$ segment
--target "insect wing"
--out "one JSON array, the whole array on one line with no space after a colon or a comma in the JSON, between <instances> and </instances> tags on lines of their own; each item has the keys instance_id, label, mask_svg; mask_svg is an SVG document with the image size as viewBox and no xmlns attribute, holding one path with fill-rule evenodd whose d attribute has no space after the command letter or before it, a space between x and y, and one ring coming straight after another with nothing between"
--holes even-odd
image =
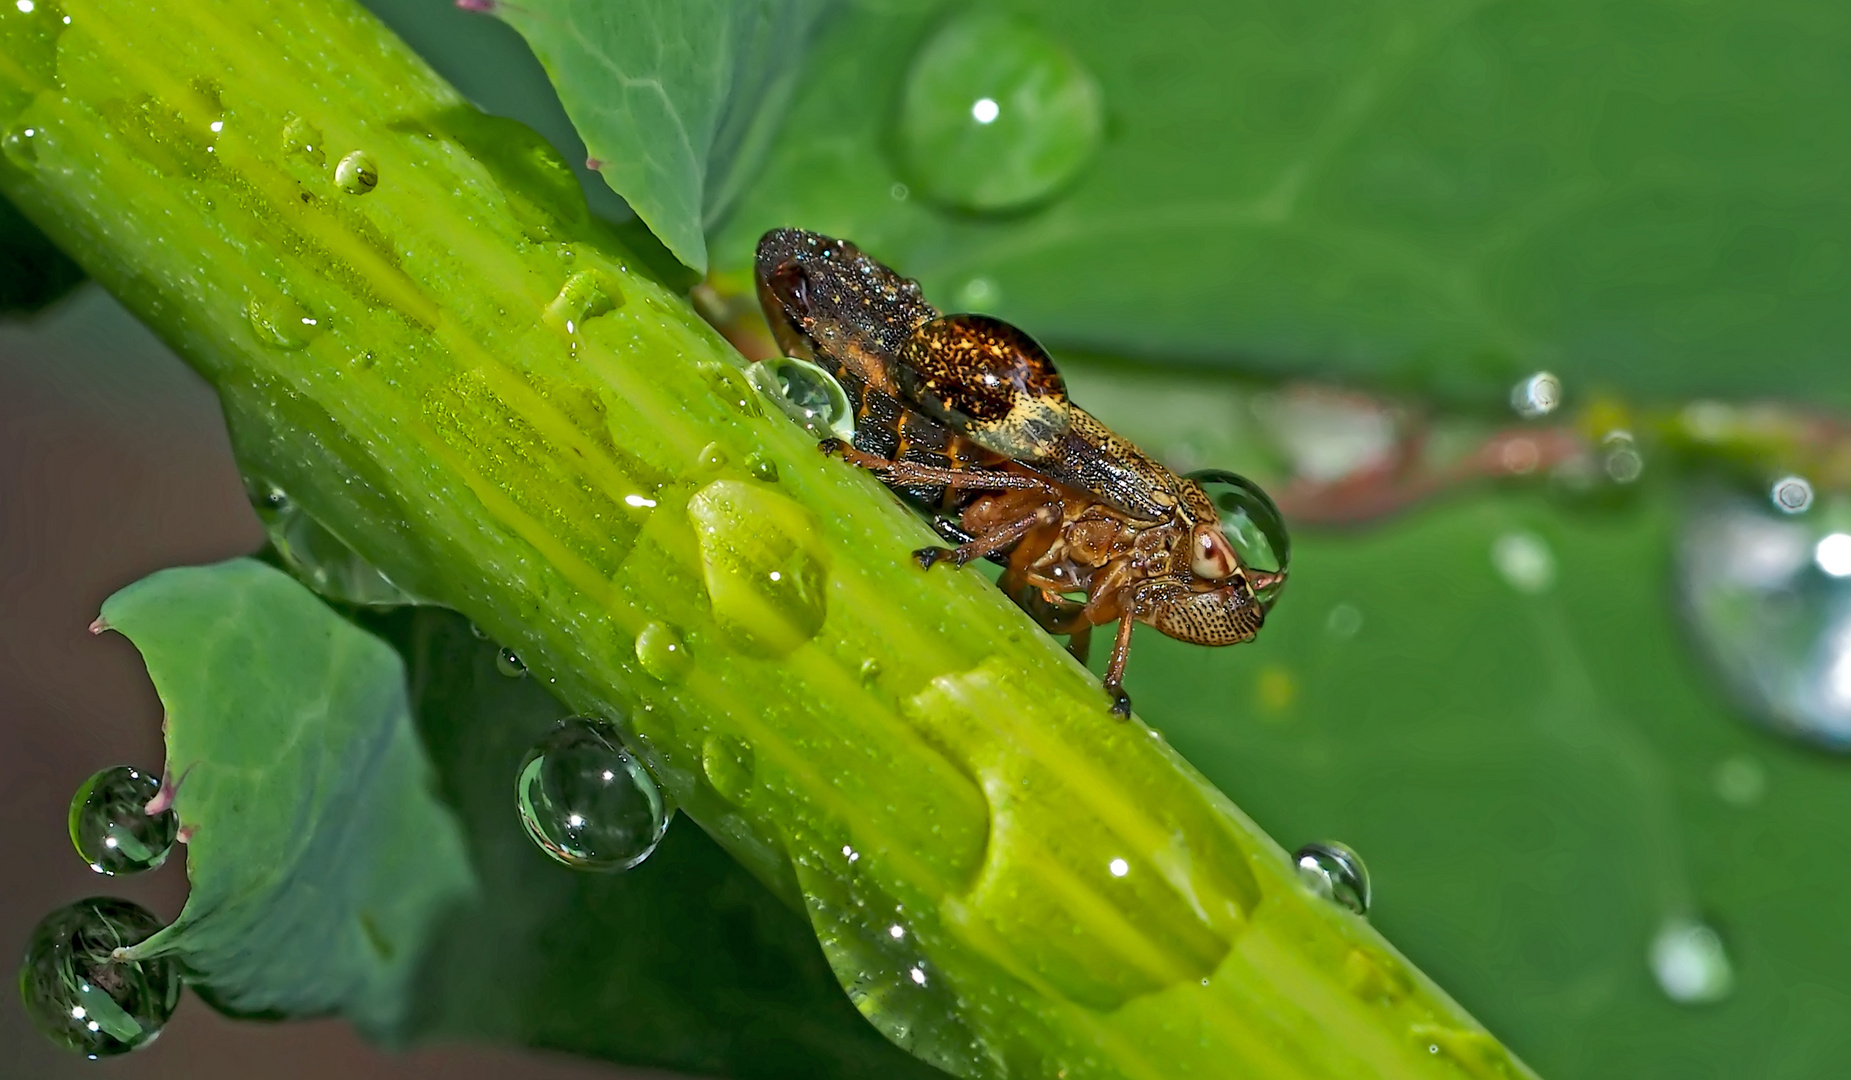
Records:
<instances>
[{"instance_id":1,"label":"insect wing","mask_svg":"<svg viewBox=\"0 0 1851 1080\"><path fill-rule=\"evenodd\" d=\"M1046 351L1026 333L1006 322L980 314L955 314L933 318L915 329L900 351L894 374L902 394L926 413L986 449L1023 462L1046 458L1056 451L1069 425L1069 405L1063 380Z\"/></svg>"}]
</instances>

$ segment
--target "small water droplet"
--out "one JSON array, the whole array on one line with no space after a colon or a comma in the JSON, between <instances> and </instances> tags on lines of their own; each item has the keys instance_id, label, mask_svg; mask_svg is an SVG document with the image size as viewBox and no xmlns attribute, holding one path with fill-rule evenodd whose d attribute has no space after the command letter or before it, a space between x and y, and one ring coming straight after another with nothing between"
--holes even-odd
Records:
<instances>
[{"instance_id":1,"label":"small water droplet","mask_svg":"<svg viewBox=\"0 0 1851 1080\"><path fill-rule=\"evenodd\" d=\"M700 364L699 368L716 395L734 409L744 415L755 418L764 415L758 401L758 395L745 374L731 364L710 361Z\"/></svg>"},{"instance_id":2,"label":"small water droplet","mask_svg":"<svg viewBox=\"0 0 1851 1080\"><path fill-rule=\"evenodd\" d=\"M859 666L858 677L861 684L865 686L871 685L877 681L881 672L881 665L871 657L863 660Z\"/></svg>"},{"instance_id":3,"label":"small water droplet","mask_svg":"<svg viewBox=\"0 0 1851 1080\"><path fill-rule=\"evenodd\" d=\"M395 607L422 603L418 597L401 588L299 506L278 486L254 477L246 477L246 491L273 548L291 574L320 595L339 602L368 607Z\"/></svg>"},{"instance_id":4,"label":"small water droplet","mask_svg":"<svg viewBox=\"0 0 1851 1080\"><path fill-rule=\"evenodd\" d=\"M379 173L372 159L363 151L355 150L342 157L336 165L334 176L336 186L348 194L363 195L375 189L380 181Z\"/></svg>"},{"instance_id":5,"label":"small water droplet","mask_svg":"<svg viewBox=\"0 0 1851 1080\"><path fill-rule=\"evenodd\" d=\"M724 467L729 462L729 456L724 448L716 442L710 442L700 452L698 458L699 465L704 469L714 471Z\"/></svg>"},{"instance_id":6,"label":"small water droplet","mask_svg":"<svg viewBox=\"0 0 1851 1080\"><path fill-rule=\"evenodd\" d=\"M722 797L735 804L742 803L750 790L754 778L755 758L752 748L733 736L712 733L702 742L702 770L714 788Z\"/></svg>"},{"instance_id":7,"label":"small water droplet","mask_svg":"<svg viewBox=\"0 0 1851 1080\"><path fill-rule=\"evenodd\" d=\"M896 201L904 201L910 197L910 189L905 183L895 182L890 189L890 195Z\"/></svg>"},{"instance_id":8,"label":"small water droplet","mask_svg":"<svg viewBox=\"0 0 1851 1080\"><path fill-rule=\"evenodd\" d=\"M10 69L6 88L0 88L0 121L15 117L29 105L36 89L60 85L57 70L57 41L71 21L55 0L6 0L0 8L0 53L4 53Z\"/></svg>"},{"instance_id":9,"label":"small water droplet","mask_svg":"<svg viewBox=\"0 0 1851 1080\"><path fill-rule=\"evenodd\" d=\"M775 406L817 439L833 437L851 443L855 433L854 417L846 394L836 380L820 366L805 360L787 357L769 359L752 365L748 370L748 376L755 388Z\"/></svg>"},{"instance_id":10,"label":"small water droplet","mask_svg":"<svg viewBox=\"0 0 1851 1080\"><path fill-rule=\"evenodd\" d=\"M0 140L0 153L20 168L28 170L35 168L38 162L38 151L41 129L35 125L19 125L9 130Z\"/></svg>"},{"instance_id":11,"label":"small water droplet","mask_svg":"<svg viewBox=\"0 0 1851 1080\"><path fill-rule=\"evenodd\" d=\"M141 942L163 927L152 913L126 900L102 897L83 900L52 912L37 925L30 938L19 981L26 1011L40 1031L55 1044L93 1058L123 1054L147 1044L156 1037L178 1004L182 980L178 962L168 956L144 960L118 959L115 951Z\"/></svg>"},{"instance_id":12,"label":"small water droplet","mask_svg":"<svg viewBox=\"0 0 1851 1080\"><path fill-rule=\"evenodd\" d=\"M980 311L992 308L997 304L1000 298L1000 291L993 280L983 277L975 277L966 282L957 292L958 306L967 311Z\"/></svg>"},{"instance_id":13,"label":"small water droplet","mask_svg":"<svg viewBox=\"0 0 1851 1080\"><path fill-rule=\"evenodd\" d=\"M688 513L699 541L706 587L716 622L748 652L766 656L786 654L814 636L825 620L827 574L822 552L814 541L812 519L804 508L774 490L724 478L713 482L689 499Z\"/></svg>"},{"instance_id":14,"label":"small water droplet","mask_svg":"<svg viewBox=\"0 0 1851 1080\"><path fill-rule=\"evenodd\" d=\"M528 673L526 667L518 655L510 648L503 646L497 650L495 661L497 671L502 675L509 678L524 678Z\"/></svg>"},{"instance_id":15,"label":"small water droplet","mask_svg":"<svg viewBox=\"0 0 1851 1080\"><path fill-rule=\"evenodd\" d=\"M1534 374L1518 383L1511 391L1510 400L1513 410L1520 416L1527 419L1539 418L1554 412L1561 402L1563 389L1560 379L1552 373L1542 371Z\"/></svg>"},{"instance_id":16,"label":"small water droplet","mask_svg":"<svg viewBox=\"0 0 1851 1080\"><path fill-rule=\"evenodd\" d=\"M1555 556L1545 540L1531 532L1511 532L1499 536L1492 545L1491 561L1495 569L1513 588L1522 593L1534 595L1547 591L1554 584L1556 569Z\"/></svg>"},{"instance_id":17,"label":"small water droplet","mask_svg":"<svg viewBox=\"0 0 1851 1080\"><path fill-rule=\"evenodd\" d=\"M1363 624L1363 617L1359 609L1349 603L1341 603L1332 608L1326 620L1326 632L1333 638L1344 640L1354 637L1360 630Z\"/></svg>"},{"instance_id":18,"label":"small water droplet","mask_svg":"<svg viewBox=\"0 0 1851 1080\"><path fill-rule=\"evenodd\" d=\"M778 481L779 475L776 464L767 456L758 452L753 452L747 456L745 463L748 470L755 478L768 483L774 483Z\"/></svg>"},{"instance_id":19,"label":"small water droplet","mask_svg":"<svg viewBox=\"0 0 1851 1080\"><path fill-rule=\"evenodd\" d=\"M292 115L286 119L281 135L282 150L286 155L302 157L318 168L325 167L326 159L324 137L320 128L301 117Z\"/></svg>"},{"instance_id":20,"label":"small water droplet","mask_svg":"<svg viewBox=\"0 0 1851 1080\"><path fill-rule=\"evenodd\" d=\"M1765 767L1751 756L1736 755L1725 759L1718 764L1713 775L1713 786L1718 798L1731 805L1742 808L1750 807L1760 802L1766 793L1767 779Z\"/></svg>"},{"instance_id":21,"label":"small water droplet","mask_svg":"<svg viewBox=\"0 0 1851 1080\"><path fill-rule=\"evenodd\" d=\"M111 875L140 873L160 866L168 856L179 828L177 814L169 807L150 815L145 808L161 792L159 779L124 765L98 771L81 785L73 797L69 813L69 833L77 852L98 874Z\"/></svg>"},{"instance_id":22,"label":"small water droplet","mask_svg":"<svg viewBox=\"0 0 1851 1080\"><path fill-rule=\"evenodd\" d=\"M1602 469L1609 479L1618 484L1627 485L1636 482L1643 472L1644 460L1631 433L1623 430L1611 432L1602 439L1600 452Z\"/></svg>"},{"instance_id":23,"label":"small water droplet","mask_svg":"<svg viewBox=\"0 0 1851 1080\"><path fill-rule=\"evenodd\" d=\"M917 54L907 75L899 113L898 141L905 170L916 187L937 201L966 210L1003 212L1043 199L1074 179L1097 153L1104 134L1104 101L1097 80L1064 45L1030 22L1012 15L977 8L945 25Z\"/></svg>"},{"instance_id":24,"label":"small water droplet","mask_svg":"<svg viewBox=\"0 0 1851 1080\"><path fill-rule=\"evenodd\" d=\"M1648 960L1651 971L1661 990L1674 1002L1686 1005L1702 1005L1720 1002L1731 994L1734 984L1733 968L1720 935L1706 923L1688 917L1673 917L1663 924L1651 943Z\"/></svg>"},{"instance_id":25,"label":"small water droplet","mask_svg":"<svg viewBox=\"0 0 1851 1080\"><path fill-rule=\"evenodd\" d=\"M1300 880L1320 896L1334 901L1360 915L1366 914L1372 899L1367 868L1358 854L1346 845L1332 841L1307 844L1296 852L1294 858Z\"/></svg>"},{"instance_id":26,"label":"small water droplet","mask_svg":"<svg viewBox=\"0 0 1851 1080\"><path fill-rule=\"evenodd\" d=\"M253 297L247 305L247 315L253 331L262 344L284 350L300 350L322 332L324 320L310 312L290 297L281 294L262 297Z\"/></svg>"},{"instance_id":27,"label":"small water droplet","mask_svg":"<svg viewBox=\"0 0 1851 1080\"><path fill-rule=\"evenodd\" d=\"M655 783L643 766L625 750L614 727L602 721L569 717L527 754L517 776L517 800L521 819L531 839L557 861L582 870L617 871L635 867L651 854L666 831L669 813Z\"/></svg>"},{"instance_id":28,"label":"small water droplet","mask_svg":"<svg viewBox=\"0 0 1851 1080\"><path fill-rule=\"evenodd\" d=\"M592 270L581 270L570 275L543 313L543 318L549 325L568 334L575 333L589 320L612 311L622 306L623 294L615 282Z\"/></svg>"},{"instance_id":29,"label":"small water droplet","mask_svg":"<svg viewBox=\"0 0 1851 1080\"><path fill-rule=\"evenodd\" d=\"M671 627L659 622L650 622L639 634L635 643L635 653L639 662L650 675L663 682L679 681L686 673L689 663L686 647L682 639Z\"/></svg>"},{"instance_id":30,"label":"small water droplet","mask_svg":"<svg viewBox=\"0 0 1851 1080\"><path fill-rule=\"evenodd\" d=\"M1775 481L1770 490L1770 499L1775 509L1787 514L1796 514L1803 513L1811 507L1814 496L1813 487L1804 477L1789 475Z\"/></svg>"}]
</instances>

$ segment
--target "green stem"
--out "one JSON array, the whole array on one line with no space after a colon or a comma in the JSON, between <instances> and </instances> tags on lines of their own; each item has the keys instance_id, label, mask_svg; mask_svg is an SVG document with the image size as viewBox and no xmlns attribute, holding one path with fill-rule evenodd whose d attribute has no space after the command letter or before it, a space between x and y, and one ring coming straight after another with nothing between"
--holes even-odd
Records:
<instances>
[{"instance_id":1,"label":"green stem","mask_svg":"<svg viewBox=\"0 0 1851 1080\"><path fill-rule=\"evenodd\" d=\"M1114 722L1098 684L977 574L920 573L905 554L931 534L869 476L821 457L794 424L760 411L729 347L589 218L568 169L523 127L477 114L371 17L343 0L150 5L117 0L1 6L4 191L219 388L243 469L281 489L404 587L461 611L513 648L572 707L619 721L678 804L769 884L805 906L839 975L865 1015L915 1053L966 1076L1524 1077L1530 1074L1360 919L1304 890L1284 853L1142 724ZM378 180L370 190L338 163L357 151ZM638 639L686 644L673 664Z\"/></svg>"}]
</instances>

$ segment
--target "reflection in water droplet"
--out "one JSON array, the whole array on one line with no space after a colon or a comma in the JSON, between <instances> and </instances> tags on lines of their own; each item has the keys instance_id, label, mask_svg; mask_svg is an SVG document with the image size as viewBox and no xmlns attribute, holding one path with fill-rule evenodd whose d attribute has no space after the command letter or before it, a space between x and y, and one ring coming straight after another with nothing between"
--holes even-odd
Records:
<instances>
[{"instance_id":1,"label":"reflection in water droplet","mask_svg":"<svg viewBox=\"0 0 1851 1080\"><path fill-rule=\"evenodd\" d=\"M1517 591L1533 595L1546 591L1554 584L1556 569L1555 557L1547 543L1538 535L1527 532L1511 532L1499 536L1492 545L1491 560L1495 569Z\"/></svg>"},{"instance_id":2,"label":"reflection in water droplet","mask_svg":"<svg viewBox=\"0 0 1851 1080\"><path fill-rule=\"evenodd\" d=\"M422 602L419 598L402 589L300 507L281 488L255 477L246 477L246 493L265 530L270 543L292 575L315 592L333 601L369 607L406 606Z\"/></svg>"},{"instance_id":3,"label":"reflection in water droplet","mask_svg":"<svg viewBox=\"0 0 1851 1080\"><path fill-rule=\"evenodd\" d=\"M302 349L322 331L324 321L287 296L273 295L261 298L253 298L247 306L247 315L254 333L263 344L285 350Z\"/></svg>"},{"instance_id":4,"label":"reflection in water droplet","mask_svg":"<svg viewBox=\"0 0 1851 1080\"><path fill-rule=\"evenodd\" d=\"M1758 804L1765 795L1767 784L1766 770L1757 760L1746 755L1736 755L1719 762L1713 776L1713 787L1718 797L1729 805L1744 808Z\"/></svg>"},{"instance_id":5,"label":"reflection in water droplet","mask_svg":"<svg viewBox=\"0 0 1851 1080\"><path fill-rule=\"evenodd\" d=\"M1805 478L1797 476L1785 476L1775 481L1770 490L1770 498L1775 509L1788 514L1799 514L1810 508L1814 495L1812 487Z\"/></svg>"},{"instance_id":6,"label":"reflection in water droplet","mask_svg":"<svg viewBox=\"0 0 1851 1080\"><path fill-rule=\"evenodd\" d=\"M379 173L371 158L363 151L356 150L345 155L337 164L335 170L335 182L337 187L350 194L361 195L371 192L379 183Z\"/></svg>"},{"instance_id":7,"label":"reflection in water droplet","mask_svg":"<svg viewBox=\"0 0 1851 1080\"><path fill-rule=\"evenodd\" d=\"M818 439L833 437L851 443L855 433L854 418L847 396L839 384L827 371L815 364L798 358L772 358L752 365L748 370L748 377L756 389L781 411Z\"/></svg>"},{"instance_id":8,"label":"reflection in water droplet","mask_svg":"<svg viewBox=\"0 0 1851 1080\"><path fill-rule=\"evenodd\" d=\"M1320 896L1334 901L1360 915L1367 912L1372 899L1367 868L1358 854L1346 845L1332 841L1307 844L1295 853L1294 858L1300 880Z\"/></svg>"},{"instance_id":9,"label":"reflection in water droplet","mask_svg":"<svg viewBox=\"0 0 1851 1080\"><path fill-rule=\"evenodd\" d=\"M9 130L4 136L0 136L0 153L20 168L29 170L35 168L38 162L39 128L31 125L22 125Z\"/></svg>"},{"instance_id":10,"label":"reflection in water droplet","mask_svg":"<svg viewBox=\"0 0 1851 1080\"><path fill-rule=\"evenodd\" d=\"M708 736L702 743L702 769L712 786L722 797L735 804L743 802L751 787L754 777L755 757L751 748L736 738L726 735L714 734Z\"/></svg>"},{"instance_id":11,"label":"reflection in water droplet","mask_svg":"<svg viewBox=\"0 0 1851 1080\"><path fill-rule=\"evenodd\" d=\"M936 200L966 210L999 211L1020 207L1048 196L1077 176L1098 150L1104 133L1104 102L1098 82L1066 47L1032 24L1016 16L977 8L945 25L918 53L907 75L899 116L899 146L905 170L916 186Z\"/></svg>"},{"instance_id":12,"label":"reflection in water droplet","mask_svg":"<svg viewBox=\"0 0 1851 1080\"><path fill-rule=\"evenodd\" d=\"M80 856L98 873L108 875L140 873L160 866L169 854L179 827L177 814L169 807L151 815L145 809L160 792L160 780L125 765L98 771L80 786L72 799L68 822L71 839Z\"/></svg>"},{"instance_id":13,"label":"reflection in water droplet","mask_svg":"<svg viewBox=\"0 0 1851 1080\"><path fill-rule=\"evenodd\" d=\"M664 682L679 681L685 674L689 663L686 648L681 638L671 627L659 622L650 622L639 634L635 643L635 653L641 665L653 677Z\"/></svg>"},{"instance_id":14,"label":"reflection in water droplet","mask_svg":"<svg viewBox=\"0 0 1851 1080\"><path fill-rule=\"evenodd\" d=\"M1560 378L1544 370L1530 376L1513 387L1510 397L1512 408L1520 416L1526 418L1538 418L1552 413L1561 403L1563 389Z\"/></svg>"},{"instance_id":15,"label":"reflection in water droplet","mask_svg":"<svg viewBox=\"0 0 1851 1080\"><path fill-rule=\"evenodd\" d=\"M140 943L162 927L157 917L137 905L115 898L90 898L54 911L40 922L31 935L19 981L26 1011L43 1035L64 1048L95 1058L127 1053L153 1040L173 1013L181 992L181 973L177 961L166 957L138 961L114 958L116 949Z\"/></svg>"},{"instance_id":16,"label":"reflection in water droplet","mask_svg":"<svg viewBox=\"0 0 1851 1080\"><path fill-rule=\"evenodd\" d=\"M688 501L688 513L699 541L706 587L716 622L744 651L765 656L786 654L814 636L826 617L827 572L813 536L812 519L804 508L774 490L724 478L708 485Z\"/></svg>"},{"instance_id":17,"label":"reflection in water droplet","mask_svg":"<svg viewBox=\"0 0 1851 1080\"><path fill-rule=\"evenodd\" d=\"M647 858L667 831L667 809L655 783L641 764L624 749L615 728L602 721L569 717L529 752L517 775L517 801L521 819L531 839L557 861L582 870L615 871L631 868Z\"/></svg>"},{"instance_id":18,"label":"reflection in water droplet","mask_svg":"<svg viewBox=\"0 0 1851 1080\"><path fill-rule=\"evenodd\" d=\"M754 452L747 456L745 463L748 470L755 478L770 483L778 482L779 475L776 463L762 453Z\"/></svg>"},{"instance_id":19,"label":"reflection in water droplet","mask_svg":"<svg viewBox=\"0 0 1851 1080\"><path fill-rule=\"evenodd\" d=\"M1650 969L1661 990L1674 1002L1686 1005L1712 1004L1726 999L1733 990L1734 979L1732 966L1721 938L1713 928L1697 920L1678 917L1666 920L1652 941L1649 953Z\"/></svg>"},{"instance_id":20,"label":"reflection in water droplet","mask_svg":"<svg viewBox=\"0 0 1851 1080\"><path fill-rule=\"evenodd\" d=\"M1837 498L1821 500L1805 515L1790 516L1774 508L1769 500L1713 489L1694 496L1682 525L1676 574L1683 617L1715 670L1753 717L1786 734L1838 751L1851 750L1851 505Z\"/></svg>"},{"instance_id":21,"label":"reflection in water droplet","mask_svg":"<svg viewBox=\"0 0 1851 1080\"><path fill-rule=\"evenodd\" d=\"M527 668L517 654L510 648L504 646L498 649L495 660L497 670L501 675L511 678L521 678L526 676Z\"/></svg>"}]
</instances>

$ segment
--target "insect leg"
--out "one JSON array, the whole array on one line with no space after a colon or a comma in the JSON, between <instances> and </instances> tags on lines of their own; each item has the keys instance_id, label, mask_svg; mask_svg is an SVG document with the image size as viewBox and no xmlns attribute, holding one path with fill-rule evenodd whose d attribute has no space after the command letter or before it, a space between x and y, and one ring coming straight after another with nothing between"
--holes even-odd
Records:
<instances>
[{"instance_id":1,"label":"insect leg","mask_svg":"<svg viewBox=\"0 0 1851 1080\"><path fill-rule=\"evenodd\" d=\"M1128 719L1132 710L1128 694L1122 688L1122 679L1128 656L1133 630L1136 620L1128 609L1120 617L1112 652L1103 684L1112 701L1112 713L1122 719Z\"/></svg>"},{"instance_id":2,"label":"insect leg","mask_svg":"<svg viewBox=\"0 0 1851 1080\"><path fill-rule=\"evenodd\" d=\"M1060 497L1060 489L1051 482L1012 473L974 469L946 469L915 462L882 458L859 450L838 439L826 439L819 443L819 449L827 455L839 455L847 462L880 474L885 482L891 485L922 485L991 490L1026 490L1043 492L1052 497Z\"/></svg>"},{"instance_id":3,"label":"insect leg","mask_svg":"<svg viewBox=\"0 0 1851 1080\"><path fill-rule=\"evenodd\" d=\"M1059 504L1043 504L1030 514L1001 526L954 549L931 547L919 549L912 554L925 570L948 556L955 567L961 567L972 560L1002 549L1018 541L1036 527L1050 524L1058 518Z\"/></svg>"}]
</instances>

